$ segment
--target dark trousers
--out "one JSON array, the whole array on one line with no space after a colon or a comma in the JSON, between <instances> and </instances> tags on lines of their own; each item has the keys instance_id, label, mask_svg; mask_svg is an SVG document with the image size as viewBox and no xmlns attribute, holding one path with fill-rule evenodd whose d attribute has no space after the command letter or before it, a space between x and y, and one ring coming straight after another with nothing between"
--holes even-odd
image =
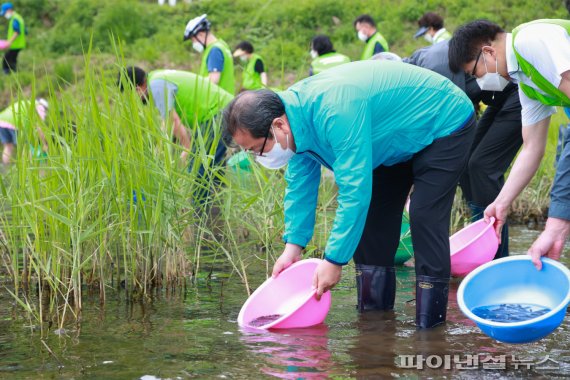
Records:
<instances>
[{"instance_id":1,"label":"dark trousers","mask_svg":"<svg viewBox=\"0 0 570 380\"><path fill-rule=\"evenodd\" d=\"M468 163L467 169L461 177L460 184L464 196L467 202L475 205L484 208L493 202L501 190L505 182L504 175L522 144L522 131L520 103L518 103L518 94L514 93L518 106L500 108L489 106L477 124L475 135Z\"/></svg>"},{"instance_id":2,"label":"dark trousers","mask_svg":"<svg viewBox=\"0 0 570 380\"><path fill-rule=\"evenodd\" d=\"M19 53L21 49L16 49L12 50L8 50L5 54L3 59L2 66L4 73L8 74L13 71L17 71L17 58Z\"/></svg>"},{"instance_id":3,"label":"dark trousers","mask_svg":"<svg viewBox=\"0 0 570 380\"><path fill-rule=\"evenodd\" d=\"M380 166L373 171L372 197L362 237L354 255L355 264L383 266L394 266L394 258L399 242L402 213L410 187L414 185L410 206L410 220L412 241L414 249L416 274L444 278L450 278L450 257L449 234L451 209L458 181L466 165L475 127L474 117L466 126L448 136L436 140L430 145L414 155L409 161L391 166Z\"/></svg>"}]
</instances>

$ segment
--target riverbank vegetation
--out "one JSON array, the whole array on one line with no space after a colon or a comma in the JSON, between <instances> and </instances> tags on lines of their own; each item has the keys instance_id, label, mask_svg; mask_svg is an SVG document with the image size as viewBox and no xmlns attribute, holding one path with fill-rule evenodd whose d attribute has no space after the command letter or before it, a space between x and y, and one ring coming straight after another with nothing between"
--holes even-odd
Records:
<instances>
[{"instance_id":1,"label":"riverbank vegetation","mask_svg":"<svg viewBox=\"0 0 570 380\"><path fill-rule=\"evenodd\" d=\"M47 157L31 153L40 144L34 131L20 130L16 163L3 172L0 191L0 254L4 285L39 324L48 319L61 325L79 315L84 291L95 290L104 303L108 288L123 288L128 298L146 298L152 289L178 289L212 275L211 260L222 258L228 263L224 275L244 284L244 294L252 289L249 279L252 269L262 263L267 274L281 247L280 238L283 228L283 173L268 171L257 165L241 170L212 168L213 152L205 142L207 133L192 125L193 152L188 162L179 162L179 148L161 126L159 115L152 107L144 107L135 93L119 93L115 78L120 67L134 63L148 69L173 68L197 71L200 57L181 41L187 19L208 12L216 34L233 46L242 39L250 39L267 62L272 85L282 88L307 75L309 61L309 41L317 32L331 35L337 49L356 60L362 47L353 30L352 21L359 13L372 13L395 52L405 57L424 43L412 38L416 19L426 10L437 10L445 16L450 29L473 18L488 17L510 28L527 20L544 17L567 17L561 1L524 1L501 3L486 0L476 4L462 0L444 1L335 1L331 0L275 2L270 0L202 1L161 8L153 1L116 0L20 1L19 12L30 21L30 47L20 55L20 72L0 81L1 107L19 98L47 97L51 106L43 129L50 143ZM536 178L514 206L514 216L523 222L540 221L548 204L548 194L553 177L558 125L568 121L559 113L553 120L546 157ZM321 256L336 208L335 184L324 174L320 191L316 231L307 255ZM458 195L453 221L456 230L467 220ZM217 180L221 182L207 202L199 196ZM197 172L201 163L210 169L212 175L202 179Z\"/></svg>"}]
</instances>

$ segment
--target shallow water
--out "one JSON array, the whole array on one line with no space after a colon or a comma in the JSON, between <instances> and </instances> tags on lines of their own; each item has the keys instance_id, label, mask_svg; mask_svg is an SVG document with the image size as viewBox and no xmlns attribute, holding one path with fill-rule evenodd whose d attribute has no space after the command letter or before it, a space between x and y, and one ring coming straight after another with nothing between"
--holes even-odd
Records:
<instances>
[{"instance_id":1,"label":"shallow water","mask_svg":"<svg viewBox=\"0 0 570 380\"><path fill-rule=\"evenodd\" d=\"M510 323L526 321L543 315L549 312L551 309L539 305L527 304L500 304L496 305L490 305L477 307L471 310L476 316L490 321L506 323Z\"/></svg>"},{"instance_id":2,"label":"shallow water","mask_svg":"<svg viewBox=\"0 0 570 380\"><path fill-rule=\"evenodd\" d=\"M246 323L248 325L252 327L260 327L268 324L273 322L282 317L283 316L279 314L276 314L272 315L262 316L255 319Z\"/></svg>"},{"instance_id":3,"label":"shallow water","mask_svg":"<svg viewBox=\"0 0 570 380\"><path fill-rule=\"evenodd\" d=\"M529 377L546 379L570 376L570 321L568 317L555 332L539 342L521 345L511 345L497 342L483 334L457 308L456 295L459 279L452 280L447 324L431 330L415 331L414 269L402 267L397 271L398 287L395 311L359 314L355 309L354 273L345 272L341 284L334 290L332 307L325 324L308 329L266 332L240 330L236 321L241 306L248 294L235 278L230 281L214 271L211 282L202 281L182 294L163 294L146 303L124 303L122 293L111 294L105 307L99 306L98 298L86 299L80 323L66 326L61 330L56 326L51 327L44 344L39 340L39 332L34 330L35 321L28 320L4 289L0 290L0 379L138 379L144 376L148 379L226 378L239 379L273 378L384 378L401 377L414 379L427 377L440 378L492 379ZM538 233L521 228L512 230L511 251L523 254ZM252 280L255 287L265 279L261 276ZM570 265L567 248L563 263Z\"/></svg>"}]
</instances>

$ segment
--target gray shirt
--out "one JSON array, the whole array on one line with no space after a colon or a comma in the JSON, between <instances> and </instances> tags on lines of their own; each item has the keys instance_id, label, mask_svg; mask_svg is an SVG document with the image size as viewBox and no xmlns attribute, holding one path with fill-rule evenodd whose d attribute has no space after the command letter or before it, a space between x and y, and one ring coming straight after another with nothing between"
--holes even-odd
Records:
<instances>
[{"instance_id":1,"label":"gray shirt","mask_svg":"<svg viewBox=\"0 0 570 380\"><path fill-rule=\"evenodd\" d=\"M174 106L175 102L175 98L178 88L176 85L164 79L153 79L149 84L149 89L152 96L153 101L155 105L159 111L163 119L166 119L170 111Z\"/></svg>"},{"instance_id":2,"label":"gray shirt","mask_svg":"<svg viewBox=\"0 0 570 380\"><path fill-rule=\"evenodd\" d=\"M450 79L453 83L465 92L472 102L476 105L481 101L489 106L500 108L504 111L511 111L514 113L520 113L521 109L518 94L518 86L513 83L509 83L503 91L482 91L477 83L476 79L462 71L454 73L450 70L448 54L449 46L449 41L442 41L442 42L420 49L413 53L411 57L402 59L402 61L431 70Z\"/></svg>"},{"instance_id":3,"label":"gray shirt","mask_svg":"<svg viewBox=\"0 0 570 380\"><path fill-rule=\"evenodd\" d=\"M457 86L466 93L473 103L479 103L481 96L481 91L475 79L462 71L454 73L450 70L448 54L449 46L449 41L444 41L417 50L409 57L402 60L408 63L431 70L451 80Z\"/></svg>"}]
</instances>

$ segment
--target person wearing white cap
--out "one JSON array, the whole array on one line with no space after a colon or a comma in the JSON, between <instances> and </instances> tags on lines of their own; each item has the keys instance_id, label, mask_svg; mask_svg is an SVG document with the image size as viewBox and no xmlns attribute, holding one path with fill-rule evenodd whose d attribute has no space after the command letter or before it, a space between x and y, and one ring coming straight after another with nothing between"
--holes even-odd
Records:
<instances>
[{"instance_id":1,"label":"person wearing white cap","mask_svg":"<svg viewBox=\"0 0 570 380\"><path fill-rule=\"evenodd\" d=\"M47 140L39 124L45 120L47 114L48 102L44 99L40 98L35 101L35 105L30 101L24 100L16 102L0 112L0 141L3 146L2 160L3 164L8 165L12 160L17 143L17 130L21 128L28 128L32 125L36 125L36 130L41 142L43 152L47 152L48 148ZM29 112L34 110L37 112Z\"/></svg>"},{"instance_id":2,"label":"person wearing white cap","mask_svg":"<svg viewBox=\"0 0 570 380\"><path fill-rule=\"evenodd\" d=\"M202 54L202 58L199 75L207 77L214 83L233 95L235 91L234 68L232 54L230 49L226 42L215 37L211 30L211 24L207 18L206 13L189 21L184 32L184 41L191 40L193 49Z\"/></svg>"}]
</instances>

